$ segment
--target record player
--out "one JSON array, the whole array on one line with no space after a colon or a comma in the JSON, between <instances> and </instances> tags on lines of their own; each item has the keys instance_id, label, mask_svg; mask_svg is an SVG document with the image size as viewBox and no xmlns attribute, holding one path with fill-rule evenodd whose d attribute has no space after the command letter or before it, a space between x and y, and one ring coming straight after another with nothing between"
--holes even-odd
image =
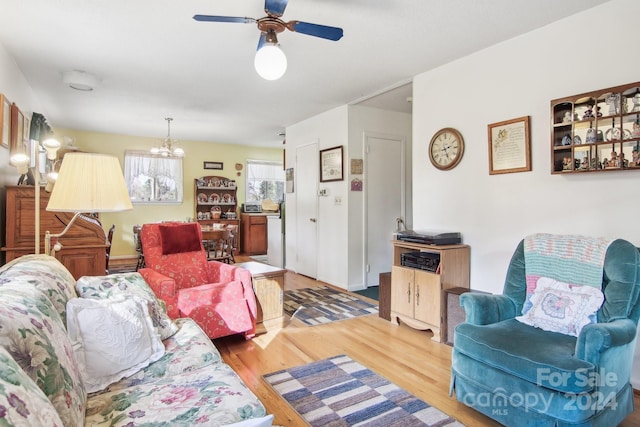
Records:
<instances>
[{"instance_id":1,"label":"record player","mask_svg":"<svg viewBox=\"0 0 640 427\"><path fill-rule=\"evenodd\" d=\"M462 241L460 232L446 232L424 231L405 230L397 233L396 239L402 241L422 244L431 245L439 245L460 244Z\"/></svg>"}]
</instances>

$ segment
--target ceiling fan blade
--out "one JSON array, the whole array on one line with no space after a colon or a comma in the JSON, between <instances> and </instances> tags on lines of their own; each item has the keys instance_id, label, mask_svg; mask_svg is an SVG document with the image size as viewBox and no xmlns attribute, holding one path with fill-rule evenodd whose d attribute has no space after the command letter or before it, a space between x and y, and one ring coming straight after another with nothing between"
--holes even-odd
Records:
<instances>
[{"instance_id":1,"label":"ceiling fan blade","mask_svg":"<svg viewBox=\"0 0 640 427\"><path fill-rule=\"evenodd\" d=\"M266 41L266 33L264 32L262 32L259 39L258 45L256 51L260 50L264 45Z\"/></svg>"},{"instance_id":2,"label":"ceiling fan blade","mask_svg":"<svg viewBox=\"0 0 640 427\"><path fill-rule=\"evenodd\" d=\"M218 22L241 23L255 23L257 19L246 17L236 17L224 16L202 15L194 15L193 18L194 20L204 22Z\"/></svg>"},{"instance_id":3,"label":"ceiling fan blade","mask_svg":"<svg viewBox=\"0 0 640 427\"><path fill-rule=\"evenodd\" d=\"M280 17L283 15L288 3L288 0L265 0L265 5L264 9L267 14L271 16Z\"/></svg>"},{"instance_id":4,"label":"ceiling fan blade","mask_svg":"<svg viewBox=\"0 0 640 427\"><path fill-rule=\"evenodd\" d=\"M287 28L292 31L313 36L336 41L342 38L343 34L343 29L341 28L321 25L298 21L291 21L287 23Z\"/></svg>"}]
</instances>

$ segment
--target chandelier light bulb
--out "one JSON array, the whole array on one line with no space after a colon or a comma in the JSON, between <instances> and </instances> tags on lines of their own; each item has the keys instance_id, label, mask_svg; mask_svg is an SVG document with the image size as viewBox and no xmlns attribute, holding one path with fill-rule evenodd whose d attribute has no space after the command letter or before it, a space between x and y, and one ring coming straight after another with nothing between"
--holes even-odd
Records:
<instances>
[{"instance_id":1,"label":"chandelier light bulb","mask_svg":"<svg viewBox=\"0 0 640 427\"><path fill-rule=\"evenodd\" d=\"M265 80L276 80L280 78L285 74L287 67L287 59L284 53L277 45L271 44L267 44L257 51L254 62L254 66L258 74Z\"/></svg>"},{"instance_id":2,"label":"chandelier light bulb","mask_svg":"<svg viewBox=\"0 0 640 427\"><path fill-rule=\"evenodd\" d=\"M177 146L178 141L171 139L170 128L170 124L173 119L174 118L164 118L167 122L167 135L164 139L160 144L160 146L156 146L150 149L151 154L155 155L159 155L163 157L182 157L186 154L183 149Z\"/></svg>"}]
</instances>

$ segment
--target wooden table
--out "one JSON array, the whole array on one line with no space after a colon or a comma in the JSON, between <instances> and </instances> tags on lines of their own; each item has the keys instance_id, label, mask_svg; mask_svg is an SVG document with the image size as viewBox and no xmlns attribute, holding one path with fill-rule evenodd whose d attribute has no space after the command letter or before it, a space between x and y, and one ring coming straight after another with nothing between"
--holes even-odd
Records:
<instances>
[{"instance_id":1,"label":"wooden table","mask_svg":"<svg viewBox=\"0 0 640 427\"><path fill-rule=\"evenodd\" d=\"M227 251L224 250L225 246L233 246L224 239L228 239L228 234L225 237L225 233L230 233L230 230L226 228L201 227L202 233L203 245L208 254L208 259L227 262L233 261L232 247L227 247Z\"/></svg>"},{"instance_id":2,"label":"wooden table","mask_svg":"<svg viewBox=\"0 0 640 427\"><path fill-rule=\"evenodd\" d=\"M287 270L254 261L240 263L234 264L238 267L246 269L251 273L253 286L256 297L258 307L257 328L257 333L263 333L270 329L275 329L283 327L284 317L283 305L284 291L284 274Z\"/></svg>"}]
</instances>

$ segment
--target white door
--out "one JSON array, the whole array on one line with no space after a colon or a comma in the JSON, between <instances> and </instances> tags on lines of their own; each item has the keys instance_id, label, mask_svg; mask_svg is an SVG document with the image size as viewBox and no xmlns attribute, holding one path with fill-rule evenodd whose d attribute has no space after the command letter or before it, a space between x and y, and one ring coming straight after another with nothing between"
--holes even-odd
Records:
<instances>
[{"instance_id":1,"label":"white door","mask_svg":"<svg viewBox=\"0 0 640 427\"><path fill-rule=\"evenodd\" d=\"M296 263L297 267L297 273L313 278L317 278L317 229L318 195L318 172L319 158L317 142L297 147L295 173L297 181L295 185L297 216L296 220L297 228L297 239L296 243L297 253Z\"/></svg>"},{"instance_id":2,"label":"white door","mask_svg":"<svg viewBox=\"0 0 640 427\"><path fill-rule=\"evenodd\" d=\"M370 286L377 286L379 282L379 273L391 271L393 253L391 243L396 227L396 218L404 218L404 206L405 202L404 191L404 138L395 136L383 137L365 134L366 187L365 242L366 247L365 256L365 285Z\"/></svg>"}]
</instances>

